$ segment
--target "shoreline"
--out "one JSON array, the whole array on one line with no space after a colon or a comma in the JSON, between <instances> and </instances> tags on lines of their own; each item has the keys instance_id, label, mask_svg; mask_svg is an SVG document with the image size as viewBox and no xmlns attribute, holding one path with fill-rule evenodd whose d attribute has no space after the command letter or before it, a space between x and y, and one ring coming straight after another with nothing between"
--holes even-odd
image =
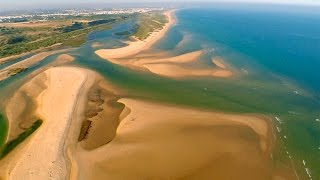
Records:
<instances>
[{"instance_id":1,"label":"shoreline","mask_svg":"<svg viewBox=\"0 0 320 180\"><path fill-rule=\"evenodd\" d=\"M148 49L157 42L163 38L173 25L175 25L176 21L174 17L174 14L175 10L169 10L171 11L167 11L163 14L168 18L168 21L160 31L155 31L153 32L144 40L143 41L135 39L135 41L131 42L126 46L121 48L113 49L103 49L95 51L95 53L99 56L104 59L115 59L127 57L133 55L138 54L138 53Z\"/></svg>"},{"instance_id":2,"label":"shoreline","mask_svg":"<svg viewBox=\"0 0 320 180\"><path fill-rule=\"evenodd\" d=\"M112 63L133 69L152 73L164 77L178 79L188 77L205 77L228 78L232 77L235 73L230 69L225 66L221 60L217 67L218 68L208 68L198 67L191 68L187 66L197 64L197 61L205 54L204 50L197 50L195 51L173 56L161 56L168 53L164 52L147 57L143 58L144 56L143 52L151 49L152 45L153 45L164 37L170 29L177 21L174 14L175 11L167 11L163 14L168 18L168 23L159 31L154 31L143 41L137 39L133 42L130 42L127 46L119 48L113 49L104 49L96 50L95 52L99 57L104 59ZM214 65L215 63L213 60L212 62Z\"/></svg>"}]
</instances>

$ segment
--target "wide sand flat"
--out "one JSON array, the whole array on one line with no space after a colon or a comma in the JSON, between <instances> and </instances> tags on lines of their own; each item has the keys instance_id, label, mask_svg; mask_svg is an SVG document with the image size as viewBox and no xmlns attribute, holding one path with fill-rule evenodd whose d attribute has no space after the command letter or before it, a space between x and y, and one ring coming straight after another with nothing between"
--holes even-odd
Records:
<instances>
[{"instance_id":1,"label":"wide sand flat","mask_svg":"<svg viewBox=\"0 0 320 180\"><path fill-rule=\"evenodd\" d=\"M25 151L20 158L10 174L10 179L64 179L66 175L66 163L64 157L64 143L66 136L67 129L70 124L71 116L80 91L87 78L86 72L80 69L67 67L62 67L60 68L51 68L45 72L47 80L46 79L47 88L42 92L38 98L38 105L37 112L44 121L44 123L32 138Z\"/></svg>"},{"instance_id":2,"label":"wide sand flat","mask_svg":"<svg viewBox=\"0 0 320 180\"><path fill-rule=\"evenodd\" d=\"M202 111L159 104L130 99L122 99L118 102L125 104L127 108L125 114L129 114L121 122L118 128L116 137L113 141L106 145L91 151L86 151L79 149L78 153L75 153L78 171L74 171L77 175L73 174L74 179L129 179L133 180L137 179L267 179L271 176L270 171L270 165L268 159L269 155L268 136L269 127L265 119L248 115L237 115ZM260 145L265 143L265 147Z\"/></svg>"}]
</instances>

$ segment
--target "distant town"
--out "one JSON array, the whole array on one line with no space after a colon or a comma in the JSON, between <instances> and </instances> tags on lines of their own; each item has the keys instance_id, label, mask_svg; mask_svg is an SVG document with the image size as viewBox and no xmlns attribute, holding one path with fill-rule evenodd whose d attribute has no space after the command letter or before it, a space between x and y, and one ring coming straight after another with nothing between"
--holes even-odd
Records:
<instances>
[{"instance_id":1,"label":"distant town","mask_svg":"<svg viewBox=\"0 0 320 180\"><path fill-rule=\"evenodd\" d=\"M0 15L0 23L28 22L30 18L31 19L35 19L44 21L48 20L57 19L62 17L71 16L82 16L101 15L110 14L108 15L117 14L127 14L140 13L144 13L157 10L163 10L163 8L113 8L111 9L76 9L54 10L37 10L25 12L9 12L5 14Z\"/></svg>"}]
</instances>

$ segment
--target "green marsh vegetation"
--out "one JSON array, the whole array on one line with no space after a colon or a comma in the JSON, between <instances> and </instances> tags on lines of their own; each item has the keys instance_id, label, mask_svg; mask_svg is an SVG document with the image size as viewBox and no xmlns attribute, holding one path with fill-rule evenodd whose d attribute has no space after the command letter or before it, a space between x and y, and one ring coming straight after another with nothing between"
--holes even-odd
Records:
<instances>
[{"instance_id":1,"label":"green marsh vegetation","mask_svg":"<svg viewBox=\"0 0 320 180\"><path fill-rule=\"evenodd\" d=\"M165 15L160 12L150 12L152 13L147 13L141 14L139 15L137 23L135 27L135 32L133 35L140 40L143 40L147 38L150 34L156 30L160 30L165 24L168 21Z\"/></svg>"},{"instance_id":2,"label":"green marsh vegetation","mask_svg":"<svg viewBox=\"0 0 320 180\"><path fill-rule=\"evenodd\" d=\"M88 34L93 31L103 30L107 30L112 28L112 24L121 22L136 17L136 13L131 15L95 15L87 17L69 17L62 19L50 20L45 22L37 23L25 24L17 25L13 25L9 23L1 24L0 22L0 58L14 55L18 55L22 53L30 52L42 48L47 48L56 45L71 47L78 46L84 43Z\"/></svg>"},{"instance_id":3,"label":"green marsh vegetation","mask_svg":"<svg viewBox=\"0 0 320 180\"><path fill-rule=\"evenodd\" d=\"M40 127L43 122L43 121L39 119L40 120L35 121L32 126L28 128L16 138L8 142L2 147L1 146L0 157L1 158L5 157L9 153L17 146L21 143L26 139L34 132Z\"/></svg>"},{"instance_id":4,"label":"green marsh vegetation","mask_svg":"<svg viewBox=\"0 0 320 180\"><path fill-rule=\"evenodd\" d=\"M0 112L0 150L1 150L3 146L6 139L7 131L7 126L6 122L7 123L5 118Z\"/></svg>"}]
</instances>

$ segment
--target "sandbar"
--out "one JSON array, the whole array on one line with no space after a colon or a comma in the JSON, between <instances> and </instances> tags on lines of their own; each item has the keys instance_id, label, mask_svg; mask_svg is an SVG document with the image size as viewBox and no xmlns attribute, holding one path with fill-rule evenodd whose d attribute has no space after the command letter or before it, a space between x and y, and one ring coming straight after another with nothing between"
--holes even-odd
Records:
<instances>
[{"instance_id":1,"label":"sandbar","mask_svg":"<svg viewBox=\"0 0 320 180\"><path fill-rule=\"evenodd\" d=\"M44 122L42 126L35 133L17 162L13 167L10 173L10 179L62 179L66 178L66 164L64 156L64 144L68 128L70 124L71 116L78 98L78 96L82 88L88 77L87 72L79 68L67 67L61 67L57 68L51 68L43 73L47 76L40 75L35 77L30 83L34 83L38 78L46 78L44 80L47 87L37 98L38 106L36 111L39 116Z\"/></svg>"},{"instance_id":2,"label":"sandbar","mask_svg":"<svg viewBox=\"0 0 320 180\"><path fill-rule=\"evenodd\" d=\"M271 164L268 159L270 155L269 133L270 129L266 119L252 115L242 115L213 112L204 111L178 107L133 99L121 99L118 101L126 105L125 115L127 115L121 122L118 128L116 138L108 144L100 147L91 151L86 151L79 148L75 156L76 167L82 171L72 170L74 179L111 179L115 180L120 179L182 179L266 179L271 176L270 171Z\"/></svg>"}]
</instances>

